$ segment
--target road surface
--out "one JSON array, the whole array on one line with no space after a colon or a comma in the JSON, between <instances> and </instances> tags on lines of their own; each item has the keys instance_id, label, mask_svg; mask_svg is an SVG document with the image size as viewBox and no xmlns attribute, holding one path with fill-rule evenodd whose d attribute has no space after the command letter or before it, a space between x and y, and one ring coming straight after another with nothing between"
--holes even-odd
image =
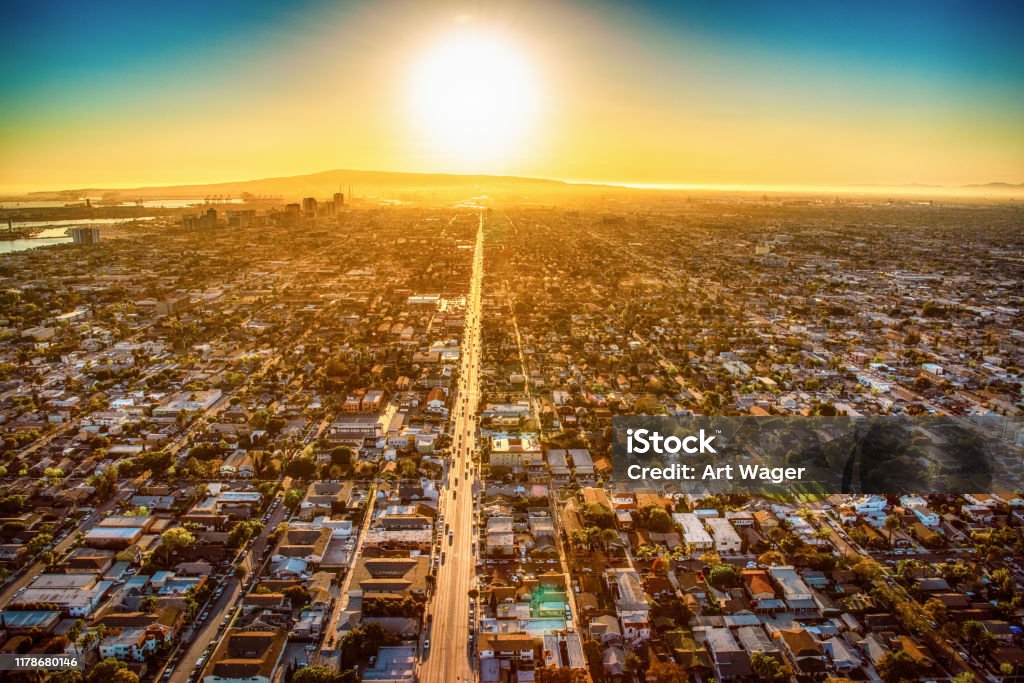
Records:
<instances>
[{"instance_id":1,"label":"road surface","mask_svg":"<svg viewBox=\"0 0 1024 683\"><path fill-rule=\"evenodd\" d=\"M477 234L469 296L467 300L466 328L452 433L452 453L441 498L441 509L452 533L450 542L446 531L440 543L445 558L439 567L435 593L428 608L433 620L426 635L430 641L430 647L422 653L423 660L419 678L423 683L456 683L475 680L475 657L470 638L469 591L473 585L475 569L473 546L475 542L474 515L474 499L473 450L475 446L475 431L472 416L475 411L479 388L479 360L481 293L483 266L483 218L482 213Z\"/></svg>"}]
</instances>

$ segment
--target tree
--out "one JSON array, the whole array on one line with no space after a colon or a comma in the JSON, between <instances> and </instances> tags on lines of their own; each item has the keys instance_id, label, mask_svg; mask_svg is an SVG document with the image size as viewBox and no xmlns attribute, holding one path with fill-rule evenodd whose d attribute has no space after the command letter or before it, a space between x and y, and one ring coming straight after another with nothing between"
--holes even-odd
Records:
<instances>
[{"instance_id":1,"label":"tree","mask_svg":"<svg viewBox=\"0 0 1024 683\"><path fill-rule=\"evenodd\" d=\"M893 544L893 538L895 530L902 527L902 521L898 516L892 515L888 515L884 521L885 528L889 530L889 536L888 540L891 547Z\"/></svg>"},{"instance_id":2,"label":"tree","mask_svg":"<svg viewBox=\"0 0 1024 683\"><path fill-rule=\"evenodd\" d=\"M885 683L900 683L917 681L923 672L917 662L905 650L884 653L878 664L878 672Z\"/></svg>"},{"instance_id":3,"label":"tree","mask_svg":"<svg viewBox=\"0 0 1024 683\"><path fill-rule=\"evenodd\" d=\"M173 551L177 551L191 546L196 540L194 535L186 528L182 526L178 526L167 530L161 535L161 544L166 546Z\"/></svg>"},{"instance_id":4,"label":"tree","mask_svg":"<svg viewBox=\"0 0 1024 683\"><path fill-rule=\"evenodd\" d=\"M300 668L292 676L292 683L338 683L340 677L339 673L332 668L322 665L314 665Z\"/></svg>"},{"instance_id":5,"label":"tree","mask_svg":"<svg viewBox=\"0 0 1024 683\"><path fill-rule=\"evenodd\" d=\"M89 683L110 683L118 671L127 669L127 665L123 662L111 657L109 657L96 664L88 674L88 679Z\"/></svg>"},{"instance_id":6,"label":"tree","mask_svg":"<svg viewBox=\"0 0 1024 683\"><path fill-rule=\"evenodd\" d=\"M161 536L160 544L154 551L151 559L153 563L159 566L169 565L177 554L195 543L195 537L186 527L178 526L167 530Z\"/></svg>"},{"instance_id":7,"label":"tree","mask_svg":"<svg viewBox=\"0 0 1024 683\"><path fill-rule=\"evenodd\" d=\"M702 554L699 559L704 564L713 567L722 563L721 556L715 551L711 550Z\"/></svg>"},{"instance_id":8,"label":"tree","mask_svg":"<svg viewBox=\"0 0 1024 683\"><path fill-rule=\"evenodd\" d=\"M948 617L948 611L946 606L942 601L937 598L930 598L924 603L923 608L924 612L929 619L937 624L941 624L945 623Z\"/></svg>"},{"instance_id":9,"label":"tree","mask_svg":"<svg viewBox=\"0 0 1024 683\"><path fill-rule=\"evenodd\" d=\"M661 547L646 543L639 546L634 553L635 557L640 561L649 562L656 558L660 555L660 548Z\"/></svg>"},{"instance_id":10,"label":"tree","mask_svg":"<svg viewBox=\"0 0 1024 683\"><path fill-rule=\"evenodd\" d=\"M653 659L652 660L646 672L646 679L648 683L688 683L691 679L687 670L678 664L671 662Z\"/></svg>"},{"instance_id":11,"label":"tree","mask_svg":"<svg viewBox=\"0 0 1024 683\"><path fill-rule=\"evenodd\" d=\"M668 533L674 529L675 525L670 515L663 507L656 505L648 505L640 511L640 515L643 527L650 531L658 533Z\"/></svg>"},{"instance_id":12,"label":"tree","mask_svg":"<svg viewBox=\"0 0 1024 683\"><path fill-rule=\"evenodd\" d=\"M969 620L964 622L961 626L962 631L965 642L970 652L975 655L981 655L986 654L992 650L996 645L996 641L993 635L987 631L982 623L976 620Z\"/></svg>"},{"instance_id":13,"label":"tree","mask_svg":"<svg viewBox=\"0 0 1024 683\"><path fill-rule=\"evenodd\" d=\"M724 590L735 586L739 581L741 575L739 569L733 565L725 563L714 566L711 570L709 576L709 580L712 585L720 590Z\"/></svg>"},{"instance_id":14,"label":"tree","mask_svg":"<svg viewBox=\"0 0 1024 683\"><path fill-rule=\"evenodd\" d=\"M302 490L298 489L289 489L284 496L284 506L288 509L293 511L297 509L302 501L304 494Z\"/></svg>"},{"instance_id":15,"label":"tree","mask_svg":"<svg viewBox=\"0 0 1024 683\"><path fill-rule=\"evenodd\" d=\"M780 662L774 657L762 652L754 652L751 657L751 666L754 673L760 680L772 682L784 681L788 677Z\"/></svg>"},{"instance_id":16,"label":"tree","mask_svg":"<svg viewBox=\"0 0 1024 683\"><path fill-rule=\"evenodd\" d=\"M617 544L621 544L621 539L618 532L613 529L602 529L599 534L599 539L607 551L613 543Z\"/></svg>"},{"instance_id":17,"label":"tree","mask_svg":"<svg viewBox=\"0 0 1024 683\"><path fill-rule=\"evenodd\" d=\"M553 666L544 666L534 669L534 679L536 683L587 683L587 675L583 669L575 669L567 667Z\"/></svg>"},{"instance_id":18,"label":"tree","mask_svg":"<svg viewBox=\"0 0 1024 683\"><path fill-rule=\"evenodd\" d=\"M290 461L285 468L285 474L290 477L301 480L309 480L315 478L317 471L316 463L312 458L304 457L297 457Z\"/></svg>"},{"instance_id":19,"label":"tree","mask_svg":"<svg viewBox=\"0 0 1024 683\"><path fill-rule=\"evenodd\" d=\"M84 625L84 621L78 618L69 628L66 635L75 648L76 654L78 654L78 641L82 633Z\"/></svg>"},{"instance_id":20,"label":"tree","mask_svg":"<svg viewBox=\"0 0 1024 683\"><path fill-rule=\"evenodd\" d=\"M262 523L257 520L247 520L236 524L229 534L228 543L231 548L241 548L253 538L257 536L262 531L263 527Z\"/></svg>"},{"instance_id":21,"label":"tree","mask_svg":"<svg viewBox=\"0 0 1024 683\"><path fill-rule=\"evenodd\" d=\"M284 595L289 598L293 609L301 607L309 603L310 599L310 593L306 588L300 585L295 585L287 588L283 591Z\"/></svg>"},{"instance_id":22,"label":"tree","mask_svg":"<svg viewBox=\"0 0 1024 683\"><path fill-rule=\"evenodd\" d=\"M600 643L591 639L583 641L583 651L589 670L595 681L604 681L603 656L603 648Z\"/></svg>"},{"instance_id":23,"label":"tree","mask_svg":"<svg viewBox=\"0 0 1024 683\"><path fill-rule=\"evenodd\" d=\"M139 683L139 676L134 672L126 668L116 671L112 678L110 683Z\"/></svg>"},{"instance_id":24,"label":"tree","mask_svg":"<svg viewBox=\"0 0 1024 683\"><path fill-rule=\"evenodd\" d=\"M349 632L338 642L338 648L342 653L341 667L349 668L361 659L377 653L380 647L396 644L400 640L399 636L379 623L373 622L356 627Z\"/></svg>"},{"instance_id":25,"label":"tree","mask_svg":"<svg viewBox=\"0 0 1024 683\"><path fill-rule=\"evenodd\" d=\"M952 678L952 683L975 683L976 677L973 673L969 672L961 672Z\"/></svg>"},{"instance_id":26,"label":"tree","mask_svg":"<svg viewBox=\"0 0 1024 683\"><path fill-rule=\"evenodd\" d=\"M50 533L42 532L33 537L26 545L26 551L31 556L38 556L46 547L52 543L53 537Z\"/></svg>"},{"instance_id":27,"label":"tree","mask_svg":"<svg viewBox=\"0 0 1024 683\"><path fill-rule=\"evenodd\" d=\"M331 460L332 464L343 466L351 465L352 459L352 450L346 446L334 447L330 452Z\"/></svg>"},{"instance_id":28,"label":"tree","mask_svg":"<svg viewBox=\"0 0 1024 683\"><path fill-rule=\"evenodd\" d=\"M611 510L599 504L584 503L580 508L579 513L584 522L584 526L591 526L600 529L612 528L614 526L615 518Z\"/></svg>"}]
</instances>

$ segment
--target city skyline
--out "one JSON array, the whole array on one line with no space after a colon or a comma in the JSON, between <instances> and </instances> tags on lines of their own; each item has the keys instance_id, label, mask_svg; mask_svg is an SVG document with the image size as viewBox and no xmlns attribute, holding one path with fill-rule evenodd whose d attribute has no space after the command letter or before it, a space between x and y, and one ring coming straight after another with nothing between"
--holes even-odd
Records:
<instances>
[{"instance_id":1,"label":"city skyline","mask_svg":"<svg viewBox=\"0 0 1024 683\"><path fill-rule=\"evenodd\" d=\"M184 5L170 17L148 8L127 13L110 6L13 8L1 34L10 51L0 70L10 104L0 118L0 189L6 193L86 187L125 187L222 182L350 168L387 171L510 175L641 186L818 187L919 184L948 186L1024 181L1024 136L1018 124L1024 113L1024 52L1019 45L1022 8L997 4L842 8L798 3L768 10L728 3L712 9L670 4L521 3L511 8L488 2L373 5L309 2L298 5Z\"/></svg>"}]
</instances>

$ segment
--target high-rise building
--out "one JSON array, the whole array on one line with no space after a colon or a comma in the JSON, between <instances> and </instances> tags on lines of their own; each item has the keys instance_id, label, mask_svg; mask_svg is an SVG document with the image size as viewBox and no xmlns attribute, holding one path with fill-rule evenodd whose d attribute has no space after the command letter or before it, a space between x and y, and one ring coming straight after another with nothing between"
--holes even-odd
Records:
<instances>
[{"instance_id":1,"label":"high-rise building","mask_svg":"<svg viewBox=\"0 0 1024 683\"><path fill-rule=\"evenodd\" d=\"M315 198L311 197L307 197L302 200L302 209L306 218L315 218L317 214L317 202Z\"/></svg>"},{"instance_id":2,"label":"high-rise building","mask_svg":"<svg viewBox=\"0 0 1024 683\"><path fill-rule=\"evenodd\" d=\"M99 228L93 227L77 226L79 227L72 227L69 232L75 244L83 244L87 245L99 243L100 239Z\"/></svg>"},{"instance_id":3,"label":"high-rise building","mask_svg":"<svg viewBox=\"0 0 1024 683\"><path fill-rule=\"evenodd\" d=\"M334 207L336 212L341 210L345 206L344 198L344 194L340 192L336 192L333 196Z\"/></svg>"},{"instance_id":4,"label":"high-rise building","mask_svg":"<svg viewBox=\"0 0 1024 683\"><path fill-rule=\"evenodd\" d=\"M182 216L181 223L183 228L192 229L213 228L217 226L217 210L211 207L204 213L197 216Z\"/></svg>"}]
</instances>

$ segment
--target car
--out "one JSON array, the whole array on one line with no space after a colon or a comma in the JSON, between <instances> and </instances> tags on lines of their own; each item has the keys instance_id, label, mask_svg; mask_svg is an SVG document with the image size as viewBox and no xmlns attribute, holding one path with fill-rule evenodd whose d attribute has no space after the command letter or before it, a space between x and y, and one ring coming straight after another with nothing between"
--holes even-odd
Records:
<instances>
[{"instance_id":1,"label":"car","mask_svg":"<svg viewBox=\"0 0 1024 683\"><path fill-rule=\"evenodd\" d=\"M964 661L969 661L969 654L963 651L959 651L958 654Z\"/></svg>"},{"instance_id":2,"label":"car","mask_svg":"<svg viewBox=\"0 0 1024 683\"><path fill-rule=\"evenodd\" d=\"M429 650L430 646L430 642L429 638L424 640L424 650Z\"/></svg>"},{"instance_id":3,"label":"car","mask_svg":"<svg viewBox=\"0 0 1024 683\"><path fill-rule=\"evenodd\" d=\"M757 562L753 561L748 561L746 564L746 569L750 570L757 569Z\"/></svg>"}]
</instances>

